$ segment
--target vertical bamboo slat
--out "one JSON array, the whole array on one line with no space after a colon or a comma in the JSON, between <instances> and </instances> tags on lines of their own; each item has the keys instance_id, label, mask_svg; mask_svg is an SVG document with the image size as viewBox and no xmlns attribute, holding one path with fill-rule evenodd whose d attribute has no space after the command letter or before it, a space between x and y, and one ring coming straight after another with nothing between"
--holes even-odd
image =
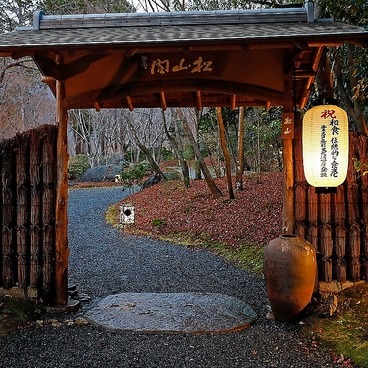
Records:
<instances>
[{"instance_id":1,"label":"vertical bamboo slat","mask_svg":"<svg viewBox=\"0 0 368 368\"><path fill-rule=\"evenodd\" d=\"M2 172L2 201L3 205L2 224L2 286L7 289L14 285L13 250L13 205L14 195L13 197L14 179L13 171L14 163L14 147L15 143L13 139L4 142L4 148Z\"/></svg>"},{"instance_id":2,"label":"vertical bamboo slat","mask_svg":"<svg viewBox=\"0 0 368 368\"><path fill-rule=\"evenodd\" d=\"M55 206L54 187L54 172L55 158L54 154L55 142L55 130L45 127L43 133L41 133L42 139L42 182L43 186L42 197L42 240L42 257L43 261L42 264L43 286L42 285L43 293L41 297L43 301L50 301L53 297L52 292L54 273L54 259L55 255L54 248L54 235L55 231L54 226L54 220L55 216L54 211Z\"/></svg>"},{"instance_id":3,"label":"vertical bamboo slat","mask_svg":"<svg viewBox=\"0 0 368 368\"><path fill-rule=\"evenodd\" d=\"M319 258L319 248L318 235L319 231L318 214L318 195L315 191L314 187L309 186L307 190L308 190L307 194L308 206L308 226L309 224L307 235L307 239L314 247L316 251L317 257L317 268L316 273L315 288L314 292L316 293L318 290L318 286L319 274L318 270Z\"/></svg>"},{"instance_id":4,"label":"vertical bamboo slat","mask_svg":"<svg viewBox=\"0 0 368 368\"><path fill-rule=\"evenodd\" d=\"M308 222L309 224L307 240L315 246L317 252L319 252L318 235L318 226L319 228L318 219L318 195L315 191L315 188L309 185L307 194L308 206Z\"/></svg>"},{"instance_id":5,"label":"vertical bamboo slat","mask_svg":"<svg viewBox=\"0 0 368 368\"><path fill-rule=\"evenodd\" d=\"M3 167L3 163L4 151L3 142L0 142L0 192L2 195L3 189L2 177ZM2 248L3 250L2 243L2 236L0 236L0 286L1 288L3 284L2 280L3 272L3 261ZM2 222L3 216L3 197L1 194L0 199L0 222L1 230L3 226Z\"/></svg>"},{"instance_id":6,"label":"vertical bamboo slat","mask_svg":"<svg viewBox=\"0 0 368 368\"><path fill-rule=\"evenodd\" d=\"M41 142L39 129L30 131L30 158L29 162L30 190L30 286L34 288L39 288L39 283L41 279L41 238L40 234L41 222L41 179L40 175L41 163Z\"/></svg>"},{"instance_id":7,"label":"vertical bamboo slat","mask_svg":"<svg viewBox=\"0 0 368 368\"><path fill-rule=\"evenodd\" d=\"M359 204L359 190L356 178L356 172L351 159L349 163L346 182L348 218L349 234L347 246L347 255L349 259L347 270L348 278L352 281L358 281L360 277L360 265L359 261L360 255L360 227ZM356 136L354 133L353 138L349 142L349 157L357 157L356 143Z\"/></svg>"},{"instance_id":8,"label":"vertical bamboo slat","mask_svg":"<svg viewBox=\"0 0 368 368\"><path fill-rule=\"evenodd\" d=\"M334 210L333 216L334 220L335 228L335 263L334 267L337 281L342 282L346 282L347 278L346 269L346 262L345 258L346 252L346 217L345 194L345 189L344 185L340 185L337 189L336 194L333 194Z\"/></svg>"},{"instance_id":9,"label":"vertical bamboo slat","mask_svg":"<svg viewBox=\"0 0 368 368\"><path fill-rule=\"evenodd\" d=\"M333 244L332 239L331 216L331 194L319 194L320 204L320 220L321 226L319 243L320 241L320 250L322 257L319 264L319 272L320 276L324 281L328 282L332 281L332 264Z\"/></svg>"},{"instance_id":10,"label":"vertical bamboo slat","mask_svg":"<svg viewBox=\"0 0 368 368\"><path fill-rule=\"evenodd\" d=\"M359 135L358 148L359 156L362 166L362 172L359 173L361 183L360 187L361 197L361 205L360 209L363 233L362 235L361 256L361 261L362 265L361 270L361 279L368 281L368 173L364 174L365 171L368 171L368 139L367 135Z\"/></svg>"},{"instance_id":11,"label":"vertical bamboo slat","mask_svg":"<svg viewBox=\"0 0 368 368\"><path fill-rule=\"evenodd\" d=\"M28 260L27 259L29 255L28 242L28 215L27 202L28 198L27 177L27 153L29 141L29 137L28 133L16 134L16 189L17 187L16 196L16 239L17 249L18 271L18 282L19 286L26 289L27 285L28 267Z\"/></svg>"}]
</instances>

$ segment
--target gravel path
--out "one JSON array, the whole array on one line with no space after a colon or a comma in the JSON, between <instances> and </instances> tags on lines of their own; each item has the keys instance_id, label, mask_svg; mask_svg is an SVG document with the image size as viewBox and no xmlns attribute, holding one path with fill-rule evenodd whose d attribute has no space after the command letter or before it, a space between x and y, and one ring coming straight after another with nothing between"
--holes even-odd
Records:
<instances>
[{"instance_id":1,"label":"gravel path","mask_svg":"<svg viewBox=\"0 0 368 368\"><path fill-rule=\"evenodd\" d=\"M57 328L49 324L31 327L15 332L0 343L0 367L41 367L45 368L72 367L191 367L195 368L270 367L337 367L327 354L315 349L309 349L293 331L290 325L266 320L267 300L262 280L252 274L240 270L217 257L204 251L193 250L153 239L124 235L104 223L104 212L108 205L121 200L125 194L120 188L74 189L70 191L69 208L70 284L76 284L79 292L89 294L92 302L83 304L80 312L53 316L64 323ZM223 334L195 335L185 334L151 334L109 331L93 325L68 324L66 320L75 320L102 298L111 294L126 292L185 292L189 291L223 293L247 301L259 315L259 320L251 328L238 332Z\"/></svg>"}]
</instances>

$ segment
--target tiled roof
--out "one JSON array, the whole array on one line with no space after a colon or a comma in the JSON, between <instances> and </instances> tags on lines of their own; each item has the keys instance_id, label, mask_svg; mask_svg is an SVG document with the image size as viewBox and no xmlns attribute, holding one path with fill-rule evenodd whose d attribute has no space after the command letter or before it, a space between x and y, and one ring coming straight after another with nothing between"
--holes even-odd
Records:
<instances>
[{"instance_id":1,"label":"tiled roof","mask_svg":"<svg viewBox=\"0 0 368 368\"><path fill-rule=\"evenodd\" d=\"M2 47L15 46L20 48L24 47L29 48L46 46L51 47L73 46L116 45L156 44L163 43L217 41L235 41L244 40L248 42L265 40L266 41L300 38L312 39L320 37L336 39L340 36L351 37L362 35L362 28L333 22L317 22L313 23L292 23L236 24L189 26L146 26L132 27L64 29L38 31L30 30L0 35L0 53ZM368 38L368 32L364 33Z\"/></svg>"},{"instance_id":2,"label":"tiled roof","mask_svg":"<svg viewBox=\"0 0 368 368\"><path fill-rule=\"evenodd\" d=\"M312 19L307 8L297 8L293 9L273 9L229 11L195 12L107 14L47 16L40 12L35 13L34 26L6 34L0 35L0 54L11 48L16 50L48 47L93 46L125 45L130 46L147 44L151 45L184 42L213 42L222 41L271 42L275 40L313 38L336 39L367 36L368 32L359 27L333 22L317 22Z\"/></svg>"}]
</instances>

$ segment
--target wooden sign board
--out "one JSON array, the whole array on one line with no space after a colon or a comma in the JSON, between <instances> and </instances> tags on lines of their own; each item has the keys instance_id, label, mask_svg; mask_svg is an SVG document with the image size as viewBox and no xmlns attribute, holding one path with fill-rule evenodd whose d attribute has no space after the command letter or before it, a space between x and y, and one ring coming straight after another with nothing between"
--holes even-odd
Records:
<instances>
[{"instance_id":1,"label":"wooden sign board","mask_svg":"<svg viewBox=\"0 0 368 368\"><path fill-rule=\"evenodd\" d=\"M283 113L282 118L282 139L294 139L294 113Z\"/></svg>"}]
</instances>

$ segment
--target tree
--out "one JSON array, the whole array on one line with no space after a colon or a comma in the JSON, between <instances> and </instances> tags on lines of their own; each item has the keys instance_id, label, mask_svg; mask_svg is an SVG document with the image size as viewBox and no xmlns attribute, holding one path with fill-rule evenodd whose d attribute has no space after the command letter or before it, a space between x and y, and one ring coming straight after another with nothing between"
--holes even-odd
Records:
<instances>
[{"instance_id":1,"label":"tree","mask_svg":"<svg viewBox=\"0 0 368 368\"><path fill-rule=\"evenodd\" d=\"M155 147L160 147L162 146L164 134L161 122L161 118L158 113L159 109L139 109L139 111L127 112L125 116L125 121L131 133L135 143L145 154L154 172L161 178L165 178L165 176L161 170L154 156ZM161 159L158 154L157 160Z\"/></svg>"},{"instance_id":2,"label":"tree","mask_svg":"<svg viewBox=\"0 0 368 368\"><path fill-rule=\"evenodd\" d=\"M366 120L368 115L363 112L367 111L368 103L366 98L368 93L367 73L368 69L368 56L366 51L358 47L349 44L336 48L330 48L327 55L333 75L335 87L335 95L338 99L340 104L347 110L348 114L358 131L366 133L368 132ZM337 21L363 26L368 26L368 9L366 0L358 0L353 2L349 0L334 1L330 0L321 0L316 3L316 17L332 17Z\"/></svg>"},{"instance_id":3,"label":"tree","mask_svg":"<svg viewBox=\"0 0 368 368\"><path fill-rule=\"evenodd\" d=\"M10 32L15 30L17 26L22 26L31 25L33 17L33 13L37 8L37 2L30 0L8 0L0 2L0 33Z\"/></svg>"},{"instance_id":4,"label":"tree","mask_svg":"<svg viewBox=\"0 0 368 368\"><path fill-rule=\"evenodd\" d=\"M229 198L232 199L234 198L234 194L232 186L231 171L231 161L229 153L227 149L225 135L225 129L223 120L222 116L221 107L217 107L216 110L217 114L217 118L219 126L220 136L220 141L222 149L225 159L225 163L226 173L227 183L229 194Z\"/></svg>"},{"instance_id":5,"label":"tree","mask_svg":"<svg viewBox=\"0 0 368 368\"><path fill-rule=\"evenodd\" d=\"M106 0L39 0L38 3L39 8L46 12L48 14L76 14L80 13L85 14L92 13L96 14L107 13L115 13L124 12L129 13L137 11L128 1L124 0L123 1L119 0L110 1Z\"/></svg>"},{"instance_id":6,"label":"tree","mask_svg":"<svg viewBox=\"0 0 368 368\"><path fill-rule=\"evenodd\" d=\"M184 151L178 127L177 115L172 108L170 116L173 121L172 125L174 130L174 134L169 133L169 128L167 122L166 116L164 110L162 110L163 122L164 127L166 135L168 138L173 148L175 153L179 159L180 166L183 174L184 185L187 189L190 185L190 181L189 170L188 165L184 157L183 151Z\"/></svg>"},{"instance_id":7,"label":"tree","mask_svg":"<svg viewBox=\"0 0 368 368\"><path fill-rule=\"evenodd\" d=\"M18 131L27 129L41 124L54 122L54 114L49 113L54 106L49 90L40 82L39 73L31 58L22 58L15 60L8 58L0 58L0 115L1 137L3 138L12 136ZM32 22L34 9L35 11L38 5L32 0L9 0L0 2L0 33L14 31L17 26L29 26Z\"/></svg>"},{"instance_id":8,"label":"tree","mask_svg":"<svg viewBox=\"0 0 368 368\"><path fill-rule=\"evenodd\" d=\"M190 127L187 119L179 107L177 110L179 116L183 123L184 128L187 134L189 140L193 146L194 151L199 163L201 169L205 178L207 184L214 198L218 198L223 195L220 190L216 185L206 165L200 150L198 143L195 139L192 131Z\"/></svg>"},{"instance_id":9,"label":"tree","mask_svg":"<svg viewBox=\"0 0 368 368\"><path fill-rule=\"evenodd\" d=\"M236 190L243 190L243 182L244 160L244 107L240 107L239 110L238 134L238 154L236 164Z\"/></svg>"}]
</instances>

